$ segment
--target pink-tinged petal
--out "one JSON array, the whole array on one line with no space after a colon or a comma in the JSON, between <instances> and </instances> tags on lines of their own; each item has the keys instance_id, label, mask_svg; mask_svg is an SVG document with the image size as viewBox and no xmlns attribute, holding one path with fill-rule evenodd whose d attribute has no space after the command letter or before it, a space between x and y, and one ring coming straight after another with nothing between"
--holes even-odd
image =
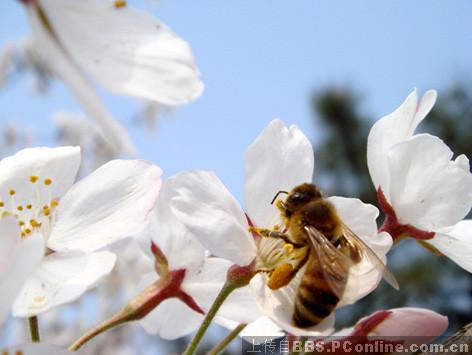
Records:
<instances>
[{"instance_id":1,"label":"pink-tinged petal","mask_svg":"<svg viewBox=\"0 0 472 355\"><path fill-rule=\"evenodd\" d=\"M392 179L390 188L392 206L400 223L409 224L426 231L435 231L441 228L454 225L466 216L472 205L472 174L470 173L468 161L465 156L460 156L456 160L452 160L453 153L439 138L425 134L419 134L394 146L388 154L389 162L389 167Z\"/></svg>"},{"instance_id":2,"label":"pink-tinged petal","mask_svg":"<svg viewBox=\"0 0 472 355\"><path fill-rule=\"evenodd\" d=\"M245 215L239 204L213 172L197 171L187 171L179 174L171 179L173 194L171 201L171 210L191 232L198 238L202 245L216 256L230 260L238 265L245 266L251 263L256 255L256 247L252 236L248 231L248 223Z\"/></svg>"},{"instance_id":3,"label":"pink-tinged petal","mask_svg":"<svg viewBox=\"0 0 472 355\"><path fill-rule=\"evenodd\" d=\"M20 219L22 213L18 211L18 206L22 206L24 213L27 209L26 206L30 204L35 208L50 204L51 199L58 199L64 195L74 182L80 163L80 147L69 147L51 148L41 147L39 148L30 148L22 150L12 156L3 159L0 163L0 201L4 203L3 211L15 214L19 214ZM38 180L34 183L30 180L32 176L37 176ZM51 179L51 184L46 186L44 182L47 179ZM11 195L11 191L14 191L14 195Z\"/></svg>"},{"instance_id":4,"label":"pink-tinged petal","mask_svg":"<svg viewBox=\"0 0 472 355\"><path fill-rule=\"evenodd\" d=\"M188 335L197 329L202 323L204 316L196 312L190 308L180 300L175 298L171 298L164 301L146 316L138 322L150 334L158 334L162 339L173 340ZM141 278L137 286L137 290L141 290L155 282L157 277L156 273L150 273Z\"/></svg>"},{"instance_id":5,"label":"pink-tinged petal","mask_svg":"<svg viewBox=\"0 0 472 355\"><path fill-rule=\"evenodd\" d=\"M452 260L467 271L472 272L472 220L463 220L456 225L453 229L446 234L444 233L436 233L434 238L426 241L429 244L436 248L443 254Z\"/></svg>"},{"instance_id":6,"label":"pink-tinged petal","mask_svg":"<svg viewBox=\"0 0 472 355\"><path fill-rule=\"evenodd\" d=\"M374 349L386 349L374 352L377 353L384 353L387 349L388 344L397 351L408 354L412 350L417 350L421 345L429 343L444 332L449 324L447 318L430 310L417 308L398 308L385 311L378 311L367 317L360 320L354 327L341 330L332 335L336 337L344 337L343 339L337 340L338 344L335 344L337 349L353 349L357 344L361 344L365 350L368 344ZM328 345L324 349L330 349ZM340 354L345 352L337 351Z\"/></svg>"},{"instance_id":7,"label":"pink-tinged petal","mask_svg":"<svg viewBox=\"0 0 472 355\"><path fill-rule=\"evenodd\" d=\"M58 28L58 33L54 32L50 22L44 22L44 11L42 7L35 2L26 6L26 10L29 22L32 28L35 40L39 49L46 59L49 65L60 79L67 85L89 116L96 121L100 128L100 132L117 150L129 155L135 155L136 149L124 127L113 118L106 108L92 85L71 54L66 51L63 43L58 42L57 34L63 30Z\"/></svg>"},{"instance_id":8,"label":"pink-tinged petal","mask_svg":"<svg viewBox=\"0 0 472 355\"><path fill-rule=\"evenodd\" d=\"M24 285L21 291L15 300L12 309L12 314L17 317L27 317L43 313L54 307L77 300L83 293L92 288L104 277L112 270L116 259L115 255L107 251L91 253L72 251L49 254L44 259Z\"/></svg>"},{"instance_id":9,"label":"pink-tinged petal","mask_svg":"<svg viewBox=\"0 0 472 355\"><path fill-rule=\"evenodd\" d=\"M0 303L0 326L1 326L13 302L19 293L24 284L44 257L44 242L42 236L35 233L29 236L22 241L19 240L19 232L17 220L9 215L0 219L0 294L2 299Z\"/></svg>"},{"instance_id":10,"label":"pink-tinged petal","mask_svg":"<svg viewBox=\"0 0 472 355\"><path fill-rule=\"evenodd\" d=\"M56 212L57 222L48 241L48 247L57 251L74 250L91 251L99 249L116 241L132 235L145 227L148 213L152 210L161 185L161 169L152 163L141 160L114 160L102 166L87 177L73 186L61 200Z\"/></svg>"},{"instance_id":11,"label":"pink-tinged petal","mask_svg":"<svg viewBox=\"0 0 472 355\"><path fill-rule=\"evenodd\" d=\"M59 0L41 0L41 5L60 43L68 54L105 89L118 94L130 95L157 101L164 104L175 105L189 102L199 96L204 88L199 78L199 72L195 65L193 54L187 42L178 37L165 25L148 13L125 6L116 6L114 2L103 0L94 0L74 2Z\"/></svg>"},{"instance_id":12,"label":"pink-tinged petal","mask_svg":"<svg viewBox=\"0 0 472 355\"><path fill-rule=\"evenodd\" d=\"M369 332L369 335L374 336L390 336L394 337L403 336L407 337L412 336L422 337L422 339L428 342L440 335L445 331L448 325L448 320L446 316L443 316L431 310L418 308L398 308L396 309L391 309L391 314L373 330Z\"/></svg>"},{"instance_id":13,"label":"pink-tinged petal","mask_svg":"<svg viewBox=\"0 0 472 355\"><path fill-rule=\"evenodd\" d=\"M387 155L391 147L397 143L412 136L418 124L422 121L432 108L436 100L437 94L433 89L425 93L420 103L418 105L418 91L414 90L408 97L402 105L392 113L384 117L374 124L368 136L367 152L368 166L372 180L377 190L380 185L389 200L390 175L388 168Z\"/></svg>"},{"instance_id":14,"label":"pink-tinged petal","mask_svg":"<svg viewBox=\"0 0 472 355\"><path fill-rule=\"evenodd\" d=\"M244 187L244 195L247 211L255 227L265 227L274 211L274 207L270 204L276 193L281 190L289 191L299 184L312 181L312 177L314 165L314 158L312 145L308 139L297 126L293 125L288 129L281 120L275 119L261 133L247 150L244 161L246 174L246 179Z\"/></svg>"}]
</instances>

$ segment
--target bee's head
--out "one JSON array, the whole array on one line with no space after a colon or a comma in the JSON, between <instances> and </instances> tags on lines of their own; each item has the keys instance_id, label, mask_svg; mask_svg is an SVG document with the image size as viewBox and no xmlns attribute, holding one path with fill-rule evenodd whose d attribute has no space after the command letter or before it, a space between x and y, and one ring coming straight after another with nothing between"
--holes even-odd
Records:
<instances>
[{"instance_id":1,"label":"bee's head","mask_svg":"<svg viewBox=\"0 0 472 355\"><path fill-rule=\"evenodd\" d=\"M286 217L290 217L294 212L298 208L303 206L311 201L321 198L322 194L320 190L313 184L307 183L298 186L289 192L285 191L279 191L275 196L271 203L271 205L275 201L279 194L283 193L288 194L286 198L283 202L279 200L277 206L283 213Z\"/></svg>"},{"instance_id":2,"label":"bee's head","mask_svg":"<svg viewBox=\"0 0 472 355\"><path fill-rule=\"evenodd\" d=\"M322 194L320 190L313 184L309 183L305 183L298 186L288 193L288 195L284 203L287 209L292 211L298 207L304 205L309 202L315 199L321 198Z\"/></svg>"}]
</instances>

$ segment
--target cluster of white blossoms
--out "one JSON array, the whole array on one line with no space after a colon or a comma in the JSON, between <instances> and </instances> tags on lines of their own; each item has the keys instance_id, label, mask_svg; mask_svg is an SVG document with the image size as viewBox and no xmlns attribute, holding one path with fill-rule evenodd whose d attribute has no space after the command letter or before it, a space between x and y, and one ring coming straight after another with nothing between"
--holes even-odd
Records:
<instances>
[{"instance_id":1,"label":"cluster of white blossoms","mask_svg":"<svg viewBox=\"0 0 472 355\"><path fill-rule=\"evenodd\" d=\"M166 339L176 339L198 331L186 352L192 354L212 320L232 330L235 335L262 336L267 339L285 336L311 336L318 339L332 334L346 338L374 336L421 336L424 343L443 333L448 324L447 318L430 310L415 308L381 310L361 320L351 328L336 331L333 309L352 304L376 289L385 272L363 254L349 267L340 297L320 321L303 328L296 325L293 317L306 270L319 259L315 238L305 245L297 246L279 201L273 204L275 195L312 181L315 165L312 144L297 126L288 127L276 118L260 134L245 153L244 209L212 171L184 171L162 182L160 167L143 160L110 160L76 183L76 178L81 162L80 147L38 148L25 149L0 161L0 326L10 310L14 317L29 318L32 329L38 315L76 300L103 280L113 269L117 256L106 248L119 240L132 237L147 255L154 272L144 275L136 285L138 295L115 316L80 338L70 349L76 350L107 328L129 321L138 321L146 331ZM156 18L127 6L124 0L21 0L33 31L34 45L50 70L68 86L96 125L71 124L68 117L62 117L63 129L77 146L92 133L115 148L99 158L103 160L121 153L136 153L125 129L110 116L88 77L107 90L171 106L189 102L201 94L203 87L189 46ZM462 155L452 160L453 152L437 137L413 132L435 104L436 91L428 91L418 104L418 94L415 90L397 110L374 124L368 138L368 168L386 218L381 228L377 228L378 209L354 198L332 196L325 200L335 208L341 220L382 263L387 263L387 253L398 241L413 237L436 254L448 256L466 270L472 271L472 221L463 220L472 207L472 176L467 158ZM281 287L269 287L268 282L286 264L297 271ZM49 351L47 345L18 348L24 353L34 354ZM6 75L7 59L1 59L0 77ZM340 260L335 257L330 268Z\"/></svg>"}]
</instances>

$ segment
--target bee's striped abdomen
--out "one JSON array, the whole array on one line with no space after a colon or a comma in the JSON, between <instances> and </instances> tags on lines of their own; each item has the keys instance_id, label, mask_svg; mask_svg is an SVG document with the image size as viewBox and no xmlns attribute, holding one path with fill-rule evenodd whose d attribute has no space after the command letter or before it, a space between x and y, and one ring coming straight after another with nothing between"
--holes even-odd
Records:
<instances>
[{"instance_id":1,"label":"bee's striped abdomen","mask_svg":"<svg viewBox=\"0 0 472 355\"><path fill-rule=\"evenodd\" d=\"M311 257L301 281L296 297L294 306L293 321L294 325L300 328L307 328L318 324L333 312L340 300L338 296L333 293L323 274L315 257ZM340 283L341 287L345 287L346 279L334 281Z\"/></svg>"}]
</instances>

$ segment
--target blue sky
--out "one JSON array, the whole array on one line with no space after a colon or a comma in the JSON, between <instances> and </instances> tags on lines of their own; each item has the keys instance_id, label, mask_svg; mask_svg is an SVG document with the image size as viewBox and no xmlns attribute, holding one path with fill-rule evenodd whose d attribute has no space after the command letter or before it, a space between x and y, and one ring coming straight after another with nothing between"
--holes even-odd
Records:
<instances>
[{"instance_id":1,"label":"blue sky","mask_svg":"<svg viewBox=\"0 0 472 355\"><path fill-rule=\"evenodd\" d=\"M272 119L281 118L287 125L298 124L315 145L322 133L313 121L309 101L310 93L333 85L351 87L361 93L363 111L379 118L395 109L415 87L422 93L431 88L445 89L458 80L469 81L471 76L472 35L472 1L296 1L217 1L167 0L150 7L146 1L134 0L130 5L151 11L191 45L206 88L201 98L163 118L153 136L130 124L130 119L137 109L134 100L101 92L109 110L130 129L131 134L140 151L139 157L151 160L163 168L165 178L184 170L202 169L215 171L226 186L241 202L244 179L243 159L246 148ZM33 126L41 144L51 145L53 132L51 114L59 109L80 110L72 96L59 84L54 85L52 92L46 97L33 96L27 91L28 81L24 80L0 91L0 122L16 119L26 125ZM0 43L25 36L29 31L21 3L12 0L0 2Z\"/></svg>"}]
</instances>

